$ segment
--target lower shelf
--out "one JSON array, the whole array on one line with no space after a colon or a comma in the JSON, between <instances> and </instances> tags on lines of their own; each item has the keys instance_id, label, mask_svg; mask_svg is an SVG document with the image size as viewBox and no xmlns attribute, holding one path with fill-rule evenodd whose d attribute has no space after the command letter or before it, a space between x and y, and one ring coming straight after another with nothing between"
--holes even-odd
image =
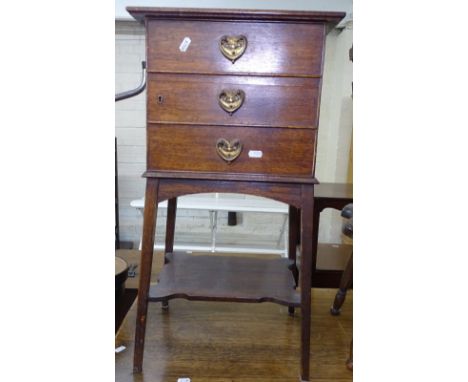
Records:
<instances>
[{"instance_id":1,"label":"lower shelf","mask_svg":"<svg viewBox=\"0 0 468 382\"><path fill-rule=\"evenodd\" d=\"M150 287L149 301L160 301L175 298L182 298L190 300L217 301L252 302L273 302L284 305L298 307L300 306L300 294L294 289L295 285L292 273L289 268L290 260L285 258L265 259L235 256L205 255L188 254L178 252L166 254L167 264L165 264L160 274L159 283Z\"/></svg>"}]
</instances>

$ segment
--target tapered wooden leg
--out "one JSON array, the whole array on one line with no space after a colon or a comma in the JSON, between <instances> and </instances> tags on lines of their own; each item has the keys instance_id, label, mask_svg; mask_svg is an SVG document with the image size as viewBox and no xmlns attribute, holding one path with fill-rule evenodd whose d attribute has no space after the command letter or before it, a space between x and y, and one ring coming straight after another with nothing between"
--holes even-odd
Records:
<instances>
[{"instance_id":1,"label":"tapered wooden leg","mask_svg":"<svg viewBox=\"0 0 468 382\"><path fill-rule=\"evenodd\" d=\"M302 316L301 327L301 377L302 381L309 381L310 342L311 301L311 283L312 251L313 215L314 193L313 185L302 185L302 192L301 227L301 263L300 278L301 300L301 312Z\"/></svg>"},{"instance_id":2,"label":"tapered wooden leg","mask_svg":"<svg viewBox=\"0 0 468 382\"><path fill-rule=\"evenodd\" d=\"M295 281L297 287L298 284L298 279L299 273L296 262L296 254L297 244L299 232L298 209L293 206L289 206L289 236L288 251L288 255L289 259L294 263L291 268Z\"/></svg>"},{"instance_id":3,"label":"tapered wooden leg","mask_svg":"<svg viewBox=\"0 0 468 382\"><path fill-rule=\"evenodd\" d=\"M299 233L299 216L298 209L293 206L289 206L289 226L288 249L288 257L291 261L290 269L292 272L295 281L295 285L297 288L298 284L299 273L296 261L296 255L297 245ZM290 315L294 315L295 310L293 306L289 306L288 311Z\"/></svg>"},{"instance_id":4,"label":"tapered wooden leg","mask_svg":"<svg viewBox=\"0 0 468 382\"><path fill-rule=\"evenodd\" d=\"M339 315L340 313L341 307L344 303L347 291L352 284L353 276L353 255L352 252L344 271L341 279L339 289L336 295L332 306L329 312L333 315Z\"/></svg>"},{"instance_id":5,"label":"tapered wooden leg","mask_svg":"<svg viewBox=\"0 0 468 382\"><path fill-rule=\"evenodd\" d=\"M165 247L165 251L164 262L167 263L166 256L167 253L172 253L173 251L175 231L176 214L177 206L177 198L172 198L168 200L166 227ZM162 300L162 308L167 311L169 308L168 300Z\"/></svg>"},{"instance_id":6,"label":"tapered wooden leg","mask_svg":"<svg viewBox=\"0 0 468 382\"><path fill-rule=\"evenodd\" d=\"M168 200L167 217L166 226L165 249L165 253L172 253L173 251L174 242L175 228L176 216L177 202L177 198L172 198Z\"/></svg>"},{"instance_id":7,"label":"tapered wooden leg","mask_svg":"<svg viewBox=\"0 0 468 382\"><path fill-rule=\"evenodd\" d=\"M154 244L157 210L157 199L159 180L157 179L148 178L146 187L143 230L140 271L136 327L135 337L134 360L134 373L138 373L142 371L143 356L148 305L148 298L150 283Z\"/></svg>"}]
</instances>

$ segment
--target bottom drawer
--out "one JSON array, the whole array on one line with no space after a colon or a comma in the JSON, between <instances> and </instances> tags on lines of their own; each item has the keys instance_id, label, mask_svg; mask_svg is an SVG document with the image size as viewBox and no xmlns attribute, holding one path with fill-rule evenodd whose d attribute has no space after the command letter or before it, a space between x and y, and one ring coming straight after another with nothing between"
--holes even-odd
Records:
<instances>
[{"instance_id":1,"label":"bottom drawer","mask_svg":"<svg viewBox=\"0 0 468 382\"><path fill-rule=\"evenodd\" d=\"M147 130L147 159L148 170L203 172L243 173L258 174L300 176L313 176L314 172L316 129L246 127L212 126L198 126L150 124Z\"/></svg>"}]
</instances>

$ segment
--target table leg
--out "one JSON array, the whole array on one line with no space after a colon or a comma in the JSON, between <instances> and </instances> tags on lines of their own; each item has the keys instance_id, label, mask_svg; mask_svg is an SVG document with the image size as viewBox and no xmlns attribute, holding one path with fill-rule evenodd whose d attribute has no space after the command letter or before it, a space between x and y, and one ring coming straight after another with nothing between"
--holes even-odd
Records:
<instances>
[{"instance_id":1,"label":"table leg","mask_svg":"<svg viewBox=\"0 0 468 382\"><path fill-rule=\"evenodd\" d=\"M173 252L175 231L176 214L177 206L177 198L172 198L168 200L166 227L165 247L164 260L165 265L167 263L166 254ZM168 300L162 300L162 308L165 310L169 309Z\"/></svg>"},{"instance_id":2,"label":"table leg","mask_svg":"<svg viewBox=\"0 0 468 382\"><path fill-rule=\"evenodd\" d=\"M176 216L177 202L177 198L172 198L168 200L167 217L166 226L165 249L165 253L172 253L173 251L174 242L175 228ZM165 262L166 264L166 259Z\"/></svg>"},{"instance_id":3,"label":"table leg","mask_svg":"<svg viewBox=\"0 0 468 382\"><path fill-rule=\"evenodd\" d=\"M300 278L301 300L301 313L302 317L301 324L301 377L302 381L309 381L310 342L311 301L311 277L313 240L312 235L313 231L314 197L314 185L302 185L302 192L301 227L301 265Z\"/></svg>"},{"instance_id":4,"label":"table leg","mask_svg":"<svg viewBox=\"0 0 468 382\"><path fill-rule=\"evenodd\" d=\"M144 345L148 306L148 298L150 283L154 245L158 200L158 193L159 179L147 179L145 201L142 247L141 253L140 270L140 275L137 312L133 369L134 373L140 373L142 369Z\"/></svg>"},{"instance_id":5,"label":"table leg","mask_svg":"<svg viewBox=\"0 0 468 382\"><path fill-rule=\"evenodd\" d=\"M289 222L288 253L288 257L291 262L290 268L292 272L295 281L295 285L297 288L298 284L299 273L296 261L296 257L297 245L299 233L299 213L298 209L293 206L289 206ZM295 311L294 307L288 306L288 311L290 315L293 315Z\"/></svg>"},{"instance_id":6,"label":"table leg","mask_svg":"<svg viewBox=\"0 0 468 382\"><path fill-rule=\"evenodd\" d=\"M298 285L298 278L299 272L296 263L296 256L297 244L299 232L298 209L293 206L289 206L289 233L288 254L288 258L294 263L292 270L296 285Z\"/></svg>"}]
</instances>

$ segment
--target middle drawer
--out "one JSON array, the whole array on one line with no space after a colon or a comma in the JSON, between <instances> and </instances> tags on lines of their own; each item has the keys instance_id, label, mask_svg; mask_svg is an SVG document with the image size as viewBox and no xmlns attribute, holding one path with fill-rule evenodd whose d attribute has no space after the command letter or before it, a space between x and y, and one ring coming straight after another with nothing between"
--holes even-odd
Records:
<instances>
[{"instance_id":1,"label":"middle drawer","mask_svg":"<svg viewBox=\"0 0 468 382\"><path fill-rule=\"evenodd\" d=\"M200 126L149 124L147 131L147 168L151 171L219 172L287 176L313 177L315 158L316 129L299 129L217 126Z\"/></svg>"},{"instance_id":2,"label":"middle drawer","mask_svg":"<svg viewBox=\"0 0 468 382\"><path fill-rule=\"evenodd\" d=\"M147 105L149 123L178 123L208 125L235 125L316 128L318 120L318 102L320 78L297 78L192 75L176 74L150 74L148 81Z\"/></svg>"}]
</instances>

